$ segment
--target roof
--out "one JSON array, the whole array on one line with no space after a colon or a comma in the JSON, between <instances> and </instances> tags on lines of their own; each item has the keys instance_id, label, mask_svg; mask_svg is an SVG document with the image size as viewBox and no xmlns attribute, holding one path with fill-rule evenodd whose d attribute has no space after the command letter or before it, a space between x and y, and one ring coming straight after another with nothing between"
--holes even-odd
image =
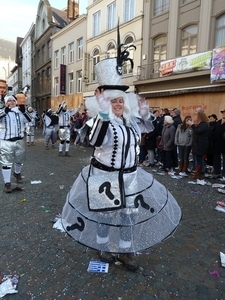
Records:
<instances>
[{"instance_id":1,"label":"roof","mask_svg":"<svg viewBox=\"0 0 225 300\"><path fill-rule=\"evenodd\" d=\"M67 21L67 14L65 10L60 10L56 8L52 7L51 6L53 20L52 21L57 25L62 28L66 26L68 22Z\"/></svg>"},{"instance_id":2,"label":"roof","mask_svg":"<svg viewBox=\"0 0 225 300\"><path fill-rule=\"evenodd\" d=\"M16 43L12 41L1 38L0 39L0 58L6 59L10 59L9 58L14 61L15 60L16 50Z\"/></svg>"}]
</instances>

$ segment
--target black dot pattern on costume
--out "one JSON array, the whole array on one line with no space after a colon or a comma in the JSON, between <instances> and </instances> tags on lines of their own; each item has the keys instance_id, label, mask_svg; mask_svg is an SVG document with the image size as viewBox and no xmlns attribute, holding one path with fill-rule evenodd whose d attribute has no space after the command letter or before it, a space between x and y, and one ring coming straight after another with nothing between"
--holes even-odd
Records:
<instances>
[{"instance_id":1,"label":"black dot pattern on costume","mask_svg":"<svg viewBox=\"0 0 225 300\"><path fill-rule=\"evenodd\" d=\"M111 125L113 130L114 138L114 144L112 153L111 162L112 167L116 166L115 165L115 162L116 156L118 149L118 135L116 129L112 123Z\"/></svg>"}]
</instances>

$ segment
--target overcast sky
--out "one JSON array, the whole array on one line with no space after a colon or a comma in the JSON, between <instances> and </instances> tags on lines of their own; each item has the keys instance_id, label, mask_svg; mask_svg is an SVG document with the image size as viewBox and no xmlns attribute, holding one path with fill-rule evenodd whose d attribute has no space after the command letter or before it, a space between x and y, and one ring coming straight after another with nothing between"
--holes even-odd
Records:
<instances>
[{"instance_id":1,"label":"overcast sky","mask_svg":"<svg viewBox=\"0 0 225 300\"><path fill-rule=\"evenodd\" d=\"M35 23L36 19L37 10L40 0L0 0L1 13L0 20L0 38L7 39L16 42L16 37L25 37L30 28L32 23ZM67 0L49 0L50 5L56 8L61 9L65 8L67 5ZM80 14L86 13L86 8L88 4L88 0L79 0Z\"/></svg>"}]
</instances>

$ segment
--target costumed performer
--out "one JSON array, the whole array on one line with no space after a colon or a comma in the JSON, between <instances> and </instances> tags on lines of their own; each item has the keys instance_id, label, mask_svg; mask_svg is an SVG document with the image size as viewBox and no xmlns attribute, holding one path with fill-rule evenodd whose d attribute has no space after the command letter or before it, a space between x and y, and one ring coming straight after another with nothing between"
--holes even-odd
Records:
<instances>
[{"instance_id":1,"label":"costumed performer","mask_svg":"<svg viewBox=\"0 0 225 300\"><path fill-rule=\"evenodd\" d=\"M134 256L135 252L146 249L160 242L171 235L181 221L181 209L171 193L149 173L137 166L139 146L141 135L140 129L137 123L137 117L142 118L145 123L149 125L149 131L153 129L151 121L152 115L146 102L141 100L135 93L124 93L130 87L121 85L122 66L123 58L128 61L126 49L116 58L104 59L95 65L95 73L98 79L99 86L95 92L95 96L87 99L85 103L89 114L96 114L89 138L91 144L94 148L90 165L83 168L68 194L62 213L62 224L67 233L78 242L97 250L101 260L109 263L113 262L115 258L131 270L136 270L139 266Z\"/></svg>"}]
</instances>

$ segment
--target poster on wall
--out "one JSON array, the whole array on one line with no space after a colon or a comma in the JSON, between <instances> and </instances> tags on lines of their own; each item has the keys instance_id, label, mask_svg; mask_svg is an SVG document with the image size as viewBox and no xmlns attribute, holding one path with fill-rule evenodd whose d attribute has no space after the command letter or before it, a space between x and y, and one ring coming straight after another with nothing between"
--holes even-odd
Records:
<instances>
[{"instance_id":1,"label":"poster on wall","mask_svg":"<svg viewBox=\"0 0 225 300\"><path fill-rule=\"evenodd\" d=\"M210 79L211 83L220 82L225 82L225 45L224 47L220 47L213 49L212 53L212 57L211 74Z\"/></svg>"},{"instance_id":2,"label":"poster on wall","mask_svg":"<svg viewBox=\"0 0 225 300\"><path fill-rule=\"evenodd\" d=\"M190 72L202 70L209 70L211 69L211 65L212 51L206 51L208 52L197 53L186 56L181 57L169 60L163 61L160 63L160 67L159 69L160 73L160 77Z\"/></svg>"}]
</instances>

